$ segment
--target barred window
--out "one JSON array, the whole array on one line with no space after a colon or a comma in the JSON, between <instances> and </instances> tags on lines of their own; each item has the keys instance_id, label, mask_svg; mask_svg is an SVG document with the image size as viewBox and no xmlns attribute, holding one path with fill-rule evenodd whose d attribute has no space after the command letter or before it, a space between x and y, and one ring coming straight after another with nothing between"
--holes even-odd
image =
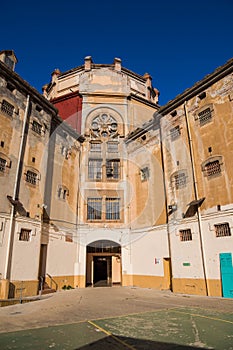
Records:
<instances>
[{"instance_id":1,"label":"barred window","mask_svg":"<svg viewBox=\"0 0 233 350\"><path fill-rule=\"evenodd\" d=\"M216 237L218 237L231 236L231 232L230 228L229 223L220 223L222 224L218 224L214 225Z\"/></svg>"},{"instance_id":2,"label":"barred window","mask_svg":"<svg viewBox=\"0 0 233 350\"><path fill-rule=\"evenodd\" d=\"M108 142L107 145L107 152L112 153L117 153L118 151L118 142Z\"/></svg>"},{"instance_id":3,"label":"barred window","mask_svg":"<svg viewBox=\"0 0 233 350\"><path fill-rule=\"evenodd\" d=\"M37 122L38 121L33 120L32 125L32 130L38 134L41 135L42 131L42 125Z\"/></svg>"},{"instance_id":4,"label":"barred window","mask_svg":"<svg viewBox=\"0 0 233 350\"><path fill-rule=\"evenodd\" d=\"M119 220L120 218L120 199L118 198L106 198L106 220Z\"/></svg>"},{"instance_id":5,"label":"barred window","mask_svg":"<svg viewBox=\"0 0 233 350\"><path fill-rule=\"evenodd\" d=\"M180 230L179 232L181 242L182 241L190 241L192 240L192 236L191 229L183 229L185 230Z\"/></svg>"},{"instance_id":6,"label":"barred window","mask_svg":"<svg viewBox=\"0 0 233 350\"><path fill-rule=\"evenodd\" d=\"M88 178L94 180L98 180L102 179L102 159L89 159L88 166Z\"/></svg>"},{"instance_id":7,"label":"barred window","mask_svg":"<svg viewBox=\"0 0 233 350\"><path fill-rule=\"evenodd\" d=\"M59 186L58 189L58 198L63 200L67 200L66 199L69 194L69 193L68 189L63 186Z\"/></svg>"},{"instance_id":8,"label":"barred window","mask_svg":"<svg viewBox=\"0 0 233 350\"><path fill-rule=\"evenodd\" d=\"M202 111L199 114L198 112L199 123L200 121L200 126L204 125L212 120L212 115L211 110L210 108L206 108L206 109Z\"/></svg>"},{"instance_id":9,"label":"barred window","mask_svg":"<svg viewBox=\"0 0 233 350\"><path fill-rule=\"evenodd\" d=\"M185 172L179 172L174 175L175 187L176 189L180 189L185 187L187 182L186 177L186 176Z\"/></svg>"},{"instance_id":10,"label":"barred window","mask_svg":"<svg viewBox=\"0 0 233 350\"><path fill-rule=\"evenodd\" d=\"M107 179L119 179L120 175L120 163L119 159L113 159L111 160L107 160L106 163L106 175Z\"/></svg>"},{"instance_id":11,"label":"barred window","mask_svg":"<svg viewBox=\"0 0 233 350\"><path fill-rule=\"evenodd\" d=\"M216 175L221 174L221 165L219 161L220 160L216 160L211 162L210 162L205 165L205 171L207 176L210 177Z\"/></svg>"},{"instance_id":12,"label":"barred window","mask_svg":"<svg viewBox=\"0 0 233 350\"><path fill-rule=\"evenodd\" d=\"M28 170L26 174L26 181L31 184L34 185L36 185L37 181L38 178L36 173L32 171Z\"/></svg>"},{"instance_id":13,"label":"barred window","mask_svg":"<svg viewBox=\"0 0 233 350\"><path fill-rule=\"evenodd\" d=\"M170 128L170 132L171 140L173 141L177 139L180 135L181 134L180 127L179 125L175 127L171 129Z\"/></svg>"},{"instance_id":14,"label":"barred window","mask_svg":"<svg viewBox=\"0 0 233 350\"><path fill-rule=\"evenodd\" d=\"M19 240L24 241L29 241L30 239L31 230L27 229L24 229L22 228L19 235Z\"/></svg>"},{"instance_id":15,"label":"barred window","mask_svg":"<svg viewBox=\"0 0 233 350\"><path fill-rule=\"evenodd\" d=\"M101 220L102 216L102 198L88 198L87 201L87 219L90 220Z\"/></svg>"},{"instance_id":16,"label":"barred window","mask_svg":"<svg viewBox=\"0 0 233 350\"><path fill-rule=\"evenodd\" d=\"M7 163L5 159L1 158L0 159L0 172L4 172L6 167L6 163Z\"/></svg>"},{"instance_id":17,"label":"barred window","mask_svg":"<svg viewBox=\"0 0 233 350\"><path fill-rule=\"evenodd\" d=\"M99 142L91 142L90 145L90 150L93 152L101 152L101 143Z\"/></svg>"},{"instance_id":18,"label":"barred window","mask_svg":"<svg viewBox=\"0 0 233 350\"><path fill-rule=\"evenodd\" d=\"M1 106L1 111L9 116L11 116L12 118L14 110L14 106L10 104L10 103L5 100L3 100Z\"/></svg>"}]
</instances>

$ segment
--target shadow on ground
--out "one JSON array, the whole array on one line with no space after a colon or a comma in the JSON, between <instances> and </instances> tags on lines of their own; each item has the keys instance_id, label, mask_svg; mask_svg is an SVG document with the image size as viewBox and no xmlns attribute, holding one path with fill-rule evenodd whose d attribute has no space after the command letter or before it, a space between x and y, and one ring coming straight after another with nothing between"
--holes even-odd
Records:
<instances>
[{"instance_id":1,"label":"shadow on ground","mask_svg":"<svg viewBox=\"0 0 233 350\"><path fill-rule=\"evenodd\" d=\"M128 337L114 336L109 336L96 341L89 344L75 349L76 350L101 350L105 349L118 350L124 350L128 349L143 350L185 350L185 349L190 350L198 349L198 347L168 343L153 341L149 340L132 338Z\"/></svg>"}]
</instances>

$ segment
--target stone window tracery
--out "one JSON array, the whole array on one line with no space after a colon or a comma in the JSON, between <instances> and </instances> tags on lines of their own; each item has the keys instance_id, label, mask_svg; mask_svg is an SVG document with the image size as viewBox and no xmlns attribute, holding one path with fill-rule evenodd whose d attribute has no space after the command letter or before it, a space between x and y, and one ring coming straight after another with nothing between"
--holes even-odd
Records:
<instances>
[{"instance_id":1,"label":"stone window tracery","mask_svg":"<svg viewBox=\"0 0 233 350\"><path fill-rule=\"evenodd\" d=\"M98 115L92 120L91 127L91 133L92 137L106 139L110 137L111 138L118 136L118 125L115 119L108 113L103 113Z\"/></svg>"}]
</instances>

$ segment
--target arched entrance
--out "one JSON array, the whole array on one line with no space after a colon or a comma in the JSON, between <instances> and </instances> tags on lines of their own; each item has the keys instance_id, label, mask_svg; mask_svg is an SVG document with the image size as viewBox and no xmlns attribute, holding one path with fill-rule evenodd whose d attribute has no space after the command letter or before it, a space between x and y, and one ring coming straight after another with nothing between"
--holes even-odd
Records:
<instances>
[{"instance_id":1,"label":"arched entrance","mask_svg":"<svg viewBox=\"0 0 233 350\"><path fill-rule=\"evenodd\" d=\"M107 240L99 240L91 243L87 246L86 271L86 286L92 286L96 287L101 286L112 286L121 284L121 246L117 243L113 241Z\"/></svg>"}]
</instances>

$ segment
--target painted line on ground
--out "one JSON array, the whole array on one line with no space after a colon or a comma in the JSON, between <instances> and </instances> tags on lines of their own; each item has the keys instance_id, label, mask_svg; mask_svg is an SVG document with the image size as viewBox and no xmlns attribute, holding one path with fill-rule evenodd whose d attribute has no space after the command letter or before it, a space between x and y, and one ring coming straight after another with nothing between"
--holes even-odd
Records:
<instances>
[{"instance_id":1,"label":"painted line on ground","mask_svg":"<svg viewBox=\"0 0 233 350\"><path fill-rule=\"evenodd\" d=\"M178 311L174 309L174 310L171 311L173 312L182 314L186 314L187 315L199 317L213 320L218 321L219 321L227 323L233 324L233 321L230 321L222 319L212 317L200 315L199 314L195 314L181 311Z\"/></svg>"},{"instance_id":2,"label":"painted line on ground","mask_svg":"<svg viewBox=\"0 0 233 350\"><path fill-rule=\"evenodd\" d=\"M113 335L112 333L99 326L93 322L92 321L88 321L89 325L90 324L101 331L102 332L109 336L129 349L134 350L135 350L137 349L132 346L128 344L122 340Z\"/></svg>"}]
</instances>

